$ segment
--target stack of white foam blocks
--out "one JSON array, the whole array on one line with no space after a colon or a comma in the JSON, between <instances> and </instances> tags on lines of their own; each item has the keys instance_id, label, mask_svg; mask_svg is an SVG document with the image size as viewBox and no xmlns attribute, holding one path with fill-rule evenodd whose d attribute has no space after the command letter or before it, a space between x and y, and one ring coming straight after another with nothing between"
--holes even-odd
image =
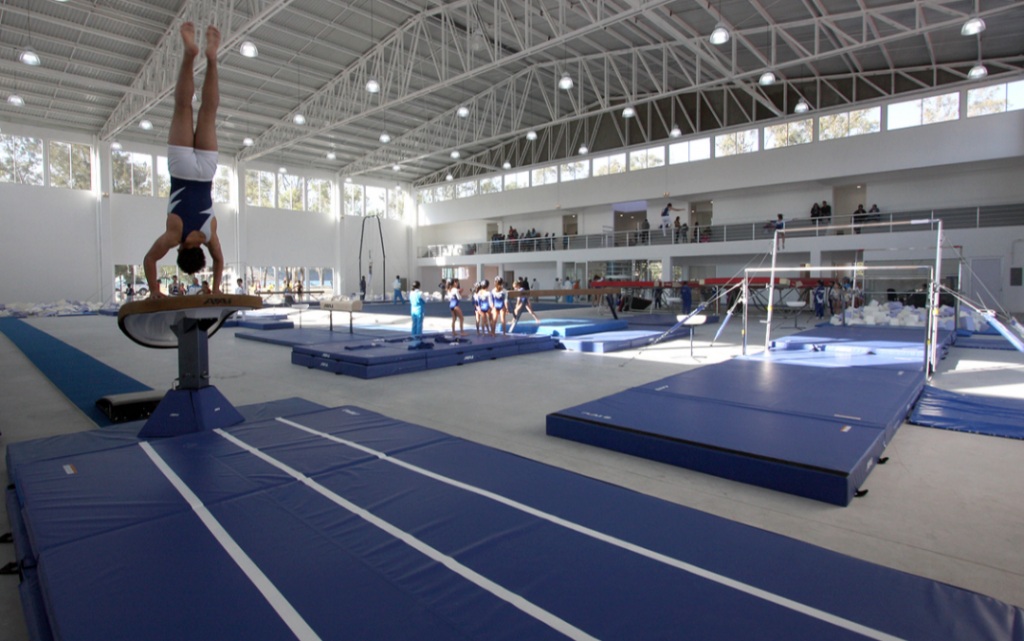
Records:
<instances>
[{"instance_id":1,"label":"stack of white foam blocks","mask_svg":"<svg viewBox=\"0 0 1024 641\"><path fill-rule=\"evenodd\" d=\"M24 303L0 304L0 317L24 318L37 316L42 317L77 315L88 313L94 313L100 309L102 305L98 303L62 300L54 303Z\"/></svg>"},{"instance_id":2,"label":"stack of white foam blocks","mask_svg":"<svg viewBox=\"0 0 1024 641\"><path fill-rule=\"evenodd\" d=\"M866 307L845 310L845 320L847 325L868 325L922 327L926 325L927 311L910 306L905 306L899 302L890 302L882 303L873 299ZM939 328L953 330L955 326L954 318L955 312L953 308L945 306L940 308L939 319ZM830 321L832 325L843 325L843 317L839 315L833 315Z\"/></svg>"}]
</instances>

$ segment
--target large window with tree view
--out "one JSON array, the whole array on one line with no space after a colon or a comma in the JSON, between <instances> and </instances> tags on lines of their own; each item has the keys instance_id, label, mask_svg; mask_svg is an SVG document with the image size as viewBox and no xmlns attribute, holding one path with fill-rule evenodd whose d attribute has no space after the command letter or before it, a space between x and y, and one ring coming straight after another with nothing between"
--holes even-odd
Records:
<instances>
[{"instance_id":1,"label":"large window with tree view","mask_svg":"<svg viewBox=\"0 0 1024 641\"><path fill-rule=\"evenodd\" d=\"M0 134L0 182L39 186L44 185L44 155L42 139L4 134Z\"/></svg>"}]
</instances>

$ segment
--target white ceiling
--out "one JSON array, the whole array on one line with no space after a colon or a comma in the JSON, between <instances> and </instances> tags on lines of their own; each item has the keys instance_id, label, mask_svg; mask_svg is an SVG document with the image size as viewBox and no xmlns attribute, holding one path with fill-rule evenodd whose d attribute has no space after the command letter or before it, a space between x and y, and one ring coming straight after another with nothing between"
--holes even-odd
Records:
<instances>
[{"instance_id":1,"label":"white ceiling","mask_svg":"<svg viewBox=\"0 0 1024 641\"><path fill-rule=\"evenodd\" d=\"M0 9L0 93L22 95L26 104L19 108L0 101L0 119L88 131L102 138L160 143L166 139L181 48L178 32L181 22L216 23L224 35L220 65L220 148L239 157L424 183L442 179L445 174L464 175L571 156L584 141L592 152L666 138L674 124L686 135L789 115L802 97L816 110L873 101L897 94L968 84L967 72L981 57L993 78L1024 76L1024 0L692 0L66 0L3 0ZM960 35L961 24L971 15L982 15L989 25L980 38ZM733 38L723 46L710 45L708 37L719 21L729 28ZM21 52L30 45L43 61L35 68L17 62ZM243 40L256 42L260 56L249 59L238 54ZM780 81L764 88L757 80L765 70L773 70ZM575 81L571 91L557 89L558 78L567 71ZM639 117L626 121L619 114L624 105L635 104ZM370 95L364 87L370 76L379 81L383 91ZM301 110L308 124L296 126L291 118ZM155 124L148 133L137 126L143 117ZM384 129L393 137L387 146L377 140ZM530 128L539 134L535 143L524 140ZM461 104L470 110L466 119L456 115ZM252 148L241 145L246 136L256 139Z\"/></svg>"}]
</instances>

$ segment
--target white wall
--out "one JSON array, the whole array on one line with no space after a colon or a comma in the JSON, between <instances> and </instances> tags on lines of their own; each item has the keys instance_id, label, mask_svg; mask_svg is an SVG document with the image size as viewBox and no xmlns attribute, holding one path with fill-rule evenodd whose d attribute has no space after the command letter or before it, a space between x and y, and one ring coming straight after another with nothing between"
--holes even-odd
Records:
<instances>
[{"instance_id":1,"label":"white wall","mask_svg":"<svg viewBox=\"0 0 1024 641\"><path fill-rule=\"evenodd\" d=\"M65 298L101 302L110 300L113 290L113 269L115 264L141 264L148 249L165 228L167 199L111 193L109 146L81 133L0 122L2 133L89 144L98 150L92 192L0 183L0 217L7 233L0 256L0 272L6 275L0 294L0 303L53 301ZM244 172L247 167L277 172L277 165L257 162L237 167L232 157L221 154L220 162L235 169L235 203L214 205L225 263L257 266L332 267L339 292L358 290L358 248L362 218L340 216L340 194L336 191L331 214L249 207L244 204ZM399 221L384 220L383 225L387 254L387 288L396 274L409 277L413 254L413 229ZM166 156L166 147L125 142L125 150ZM293 173L336 181L334 173L310 169L290 168ZM367 238L380 245L375 220L367 224ZM383 262L375 250L376 279L383 284ZM177 254L171 251L159 264L173 265ZM366 181L377 186L394 187L394 182Z\"/></svg>"},{"instance_id":2,"label":"white wall","mask_svg":"<svg viewBox=\"0 0 1024 641\"><path fill-rule=\"evenodd\" d=\"M0 253L0 274L4 274L0 297L0 303L57 301L62 299L83 300L98 300L101 287L98 224L99 210L96 197L92 192L0 183L0 216L4 229L3 249Z\"/></svg>"},{"instance_id":3,"label":"white wall","mask_svg":"<svg viewBox=\"0 0 1024 641\"><path fill-rule=\"evenodd\" d=\"M483 211L489 218L533 214L559 207L561 211L573 211L579 208L608 207L611 203L656 198L682 202L714 199L716 224L751 220L752 214L734 207L722 210L723 198L744 190L773 190L799 185L800 196L774 203L778 214L779 204L795 212L807 212L813 200L831 199L831 185L844 184L901 181L903 174L915 178L922 171L936 175L939 181L974 174L974 163L987 163L979 172L987 171L994 160L1011 170L1021 168L1024 157L1024 110L809 144L550 185L420 206L422 224L429 225L478 218ZM1024 200L1024 181L1016 180L960 191L947 186L942 192L946 206L977 203L970 197L979 191L1000 202ZM882 195L872 190L872 202L883 203ZM927 196L910 192L910 198Z\"/></svg>"}]
</instances>

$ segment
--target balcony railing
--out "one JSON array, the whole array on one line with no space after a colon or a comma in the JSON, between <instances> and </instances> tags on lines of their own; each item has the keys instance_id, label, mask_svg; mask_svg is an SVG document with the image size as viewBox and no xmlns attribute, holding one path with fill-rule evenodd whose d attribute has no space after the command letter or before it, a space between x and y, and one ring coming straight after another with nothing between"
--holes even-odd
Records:
<instances>
[{"instance_id":1,"label":"balcony railing","mask_svg":"<svg viewBox=\"0 0 1024 641\"><path fill-rule=\"evenodd\" d=\"M761 221L688 228L678 228L623 231L593 234L495 240L470 243L431 245L419 248L419 258L468 256L480 254L517 254L589 249L733 242L770 239L774 235L775 223L766 219ZM907 226L874 226L861 229L858 225L881 222L896 223L913 220L942 218L945 230L1024 225L1024 203L1017 204L914 211L835 215L829 219L817 218L787 219L785 225L787 239L813 237L829 235L874 234L916 230ZM823 231L818 227L828 225L850 225L847 229Z\"/></svg>"}]
</instances>

